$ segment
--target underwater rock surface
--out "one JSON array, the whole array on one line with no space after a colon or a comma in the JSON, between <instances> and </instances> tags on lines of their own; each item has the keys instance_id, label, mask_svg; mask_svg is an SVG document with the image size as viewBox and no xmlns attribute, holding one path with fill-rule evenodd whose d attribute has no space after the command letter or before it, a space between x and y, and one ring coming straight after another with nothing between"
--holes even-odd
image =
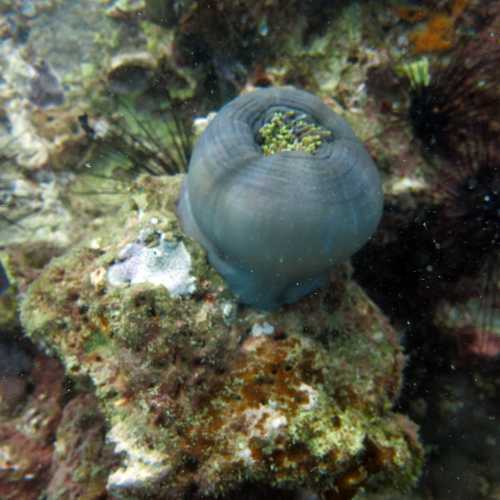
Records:
<instances>
[{"instance_id":1,"label":"underwater rock surface","mask_svg":"<svg viewBox=\"0 0 500 500\"><path fill-rule=\"evenodd\" d=\"M153 178L144 176L137 183L133 203L109 219L106 229L93 235L63 256L54 259L31 286L22 307L22 322L31 339L62 358L67 374L76 381L91 381L107 424L107 441L113 444L120 464L109 472L107 491L119 498L141 498L148 495L169 499L227 496L247 482L292 490L304 488L335 498L352 498L361 487L378 491L390 486L405 491L418 479L423 457L414 423L391 409L399 393L404 359L397 335L375 306L349 277L347 266L336 270L330 288L277 311L264 313L238 306L236 298L206 261L206 255L199 245L182 234L173 209L183 177ZM119 261L124 248L140 241L154 249L162 241L185 246L192 264L186 279L196 279L196 288L178 298L171 295L164 286L150 282L112 285L107 272Z\"/></svg>"},{"instance_id":2,"label":"underwater rock surface","mask_svg":"<svg viewBox=\"0 0 500 500\"><path fill-rule=\"evenodd\" d=\"M137 90L141 85L146 86L159 67L171 67L173 75L179 73L171 65L172 37L167 30L158 31L155 26L150 26L140 13L142 2L103 2L96 0L67 1L49 0L45 2L8 2L1 5L0 22L2 29L2 43L0 47L0 100L2 104L2 120L0 124L0 144L9 146L9 152L24 169L33 171L41 169L67 170L70 165L78 164L86 144L86 135L78 125L78 117L87 112L94 114L105 107L99 92L120 92ZM192 93L194 84L189 75L169 79L170 92L177 96L176 88L180 88L180 94L184 97ZM33 11L26 17L26 4L30 4Z\"/></svg>"},{"instance_id":3,"label":"underwater rock surface","mask_svg":"<svg viewBox=\"0 0 500 500\"><path fill-rule=\"evenodd\" d=\"M63 369L59 362L40 354L33 361L33 366L26 377L18 374L0 374L0 498L20 498L33 499L38 498L46 484L52 456L53 434L59 423L61 414L61 398L63 391Z\"/></svg>"},{"instance_id":4,"label":"underwater rock surface","mask_svg":"<svg viewBox=\"0 0 500 500\"><path fill-rule=\"evenodd\" d=\"M104 442L104 419L99 411L95 397L89 394L79 394L65 405L64 401L66 391L64 370L60 362L37 352L33 359L32 367L25 373L17 375L0 375L0 499L12 499L35 500L41 498L53 499L60 498L76 498L84 500L96 500L106 494L106 482L109 469L113 463L112 448Z\"/></svg>"}]
</instances>

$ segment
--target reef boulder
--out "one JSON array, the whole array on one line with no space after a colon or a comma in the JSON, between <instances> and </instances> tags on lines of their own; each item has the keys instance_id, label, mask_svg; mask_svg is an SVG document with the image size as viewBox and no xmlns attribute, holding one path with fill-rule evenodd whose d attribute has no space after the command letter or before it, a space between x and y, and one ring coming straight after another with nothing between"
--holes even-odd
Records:
<instances>
[{"instance_id":1,"label":"reef boulder","mask_svg":"<svg viewBox=\"0 0 500 500\"><path fill-rule=\"evenodd\" d=\"M174 210L183 176L156 178L144 176L131 189L131 203L110 217L106 229L94 234L63 256L54 259L31 286L22 305L21 321L30 338L61 357L68 375L79 381L91 381L107 424L107 439L121 459L110 471L106 489L117 498L141 498L148 495L169 499L230 496L248 483L271 489L312 491L327 498L351 498L361 489L410 488L418 477L423 458L414 423L391 409L399 393L404 359L397 334L361 289L350 278L347 264L335 270L329 288L273 312L262 312L240 306L220 276L208 265L204 249L181 233Z\"/></svg>"}]
</instances>

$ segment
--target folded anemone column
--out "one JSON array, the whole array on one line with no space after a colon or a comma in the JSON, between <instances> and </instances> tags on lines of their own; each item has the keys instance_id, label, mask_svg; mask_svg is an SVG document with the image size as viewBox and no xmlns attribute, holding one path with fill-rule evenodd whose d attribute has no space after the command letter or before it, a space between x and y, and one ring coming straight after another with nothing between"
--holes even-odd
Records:
<instances>
[{"instance_id":1,"label":"folded anemone column","mask_svg":"<svg viewBox=\"0 0 500 500\"><path fill-rule=\"evenodd\" d=\"M306 92L289 87L263 89L241 96L224 106L202 135L194 149L178 207L178 211L184 230L206 248L211 263L224 278L242 302L264 309L272 309L284 303L292 303L314 290L326 286L331 268L346 260L364 244L376 229L382 213L383 195L378 172L371 158L348 124L317 97Z\"/></svg>"},{"instance_id":2,"label":"folded anemone column","mask_svg":"<svg viewBox=\"0 0 500 500\"><path fill-rule=\"evenodd\" d=\"M237 297L207 261L203 247L182 233L174 209L183 177L144 177L131 187L131 202L65 255L53 260L30 287L22 306L22 322L32 340L62 358L68 377L92 387L106 421L106 438L116 453L115 465L108 468L107 489L117 498L162 498L167 499L228 497L249 483L268 489L308 490L328 498L351 498L362 488L380 491L390 488L406 491L417 481L422 462L422 450L414 423L391 408L399 393L404 360L398 336L374 304L350 278L346 265L338 265L328 288L279 310L265 312L239 307Z\"/></svg>"}]
</instances>

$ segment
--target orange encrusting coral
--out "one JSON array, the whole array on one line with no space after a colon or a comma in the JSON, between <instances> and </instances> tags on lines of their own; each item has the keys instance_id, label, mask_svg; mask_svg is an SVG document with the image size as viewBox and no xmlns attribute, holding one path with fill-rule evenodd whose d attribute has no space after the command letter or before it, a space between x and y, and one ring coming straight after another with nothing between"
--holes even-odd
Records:
<instances>
[{"instance_id":1,"label":"orange encrusting coral","mask_svg":"<svg viewBox=\"0 0 500 500\"><path fill-rule=\"evenodd\" d=\"M437 14L428 21L424 30L417 30L410 34L410 40L413 45L413 51L416 53L440 52L448 50L453 46L454 36L454 19L448 15L442 14Z\"/></svg>"},{"instance_id":2,"label":"orange encrusting coral","mask_svg":"<svg viewBox=\"0 0 500 500\"><path fill-rule=\"evenodd\" d=\"M469 3L469 0L454 0L452 7L452 17L455 19L462 15L466 8Z\"/></svg>"},{"instance_id":3,"label":"orange encrusting coral","mask_svg":"<svg viewBox=\"0 0 500 500\"><path fill-rule=\"evenodd\" d=\"M439 52L443 52L452 48L455 41L455 32L457 21L465 10L470 0L454 0L446 11L441 11L430 15L429 9L421 8L417 8L412 6L406 7L398 7L395 11L398 17L406 22L415 23L419 23L426 20L425 24L421 24L408 36L412 45L413 52L417 54Z\"/></svg>"}]
</instances>

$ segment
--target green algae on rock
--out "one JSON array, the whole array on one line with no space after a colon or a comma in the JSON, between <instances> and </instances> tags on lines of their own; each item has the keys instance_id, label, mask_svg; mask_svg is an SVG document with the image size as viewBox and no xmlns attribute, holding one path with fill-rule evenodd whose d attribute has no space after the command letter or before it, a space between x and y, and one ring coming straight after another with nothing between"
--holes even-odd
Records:
<instances>
[{"instance_id":1,"label":"green algae on rock","mask_svg":"<svg viewBox=\"0 0 500 500\"><path fill-rule=\"evenodd\" d=\"M9 286L0 296L0 338L18 338L21 334L21 327L19 322L18 313L20 297L27 289L29 285L38 275L51 258L62 253L61 249L52 242L42 241L33 241L16 244L9 244L1 238L5 234L0 227L0 238L5 246L0 251L0 263L4 268L9 281Z\"/></svg>"},{"instance_id":2,"label":"green algae on rock","mask_svg":"<svg viewBox=\"0 0 500 500\"><path fill-rule=\"evenodd\" d=\"M400 389L404 358L395 332L358 286L349 279L346 266L337 269L330 288L280 310L264 313L240 307L218 274L207 264L205 253L198 244L182 235L173 211L182 176L162 178L142 176L131 193L135 200L109 219L107 226L61 257L54 259L30 288L22 307L22 322L31 339L61 356L69 376L77 380L91 380L108 425L107 437L121 457L120 466L110 472L107 490L120 497L154 495L172 499L227 495L246 482L293 490L304 487L332 498L351 498L361 488L410 488L418 477L423 458L414 423L391 410ZM155 279L149 279L156 265L149 260L143 283L119 271L120 280L110 283L110 268L128 260L122 249L150 248L161 252L160 241L184 247L190 259L181 258L183 275L187 284L182 294L171 293ZM172 266L160 258L162 272L177 272ZM140 259L134 265L141 267L144 261Z\"/></svg>"}]
</instances>

